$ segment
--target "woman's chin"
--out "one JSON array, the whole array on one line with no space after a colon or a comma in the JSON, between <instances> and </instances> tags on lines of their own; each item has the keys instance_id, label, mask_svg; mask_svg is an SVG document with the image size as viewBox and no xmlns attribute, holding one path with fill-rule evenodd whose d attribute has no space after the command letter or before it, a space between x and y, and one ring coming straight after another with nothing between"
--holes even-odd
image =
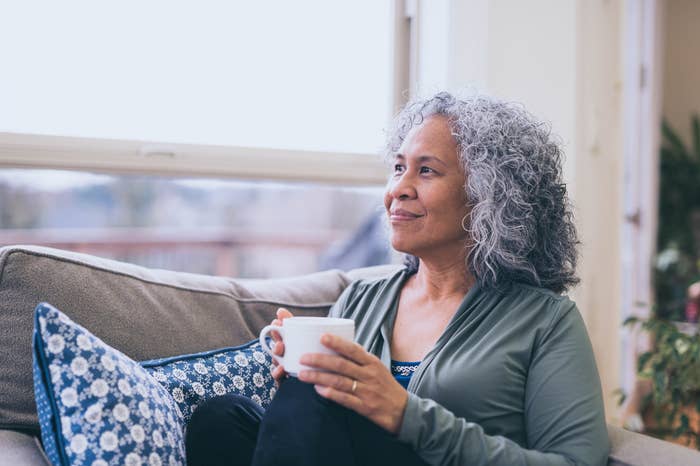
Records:
<instances>
[{"instance_id":1,"label":"woman's chin","mask_svg":"<svg viewBox=\"0 0 700 466\"><path fill-rule=\"evenodd\" d=\"M410 241L402 241L392 238L391 243L393 249L398 252L406 254L415 255L415 248L411 247Z\"/></svg>"}]
</instances>

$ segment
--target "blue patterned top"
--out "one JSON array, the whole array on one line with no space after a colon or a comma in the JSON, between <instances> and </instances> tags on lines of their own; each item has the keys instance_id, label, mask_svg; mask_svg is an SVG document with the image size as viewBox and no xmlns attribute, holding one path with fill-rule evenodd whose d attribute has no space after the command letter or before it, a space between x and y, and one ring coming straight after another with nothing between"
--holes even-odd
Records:
<instances>
[{"instance_id":1,"label":"blue patterned top","mask_svg":"<svg viewBox=\"0 0 700 466\"><path fill-rule=\"evenodd\" d=\"M398 361L391 359L391 370L392 374L399 383L406 389L412 376L418 367L421 361L410 362Z\"/></svg>"}]
</instances>

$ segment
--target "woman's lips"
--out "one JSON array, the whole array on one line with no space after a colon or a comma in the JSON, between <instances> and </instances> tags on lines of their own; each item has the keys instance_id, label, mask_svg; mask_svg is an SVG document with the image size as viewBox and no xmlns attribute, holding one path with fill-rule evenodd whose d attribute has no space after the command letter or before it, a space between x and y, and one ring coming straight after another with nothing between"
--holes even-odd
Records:
<instances>
[{"instance_id":1,"label":"woman's lips","mask_svg":"<svg viewBox=\"0 0 700 466\"><path fill-rule=\"evenodd\" d=\"M390 211L390 217L391 221L409 221L418 219L423 216L402 209L398 209Z\"/></svg>"}]
</instances>

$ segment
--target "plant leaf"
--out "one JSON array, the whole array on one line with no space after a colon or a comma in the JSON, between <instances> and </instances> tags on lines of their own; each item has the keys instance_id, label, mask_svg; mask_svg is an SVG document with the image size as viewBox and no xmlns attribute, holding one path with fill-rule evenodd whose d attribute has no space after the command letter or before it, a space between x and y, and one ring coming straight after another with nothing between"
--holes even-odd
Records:
<instances>
[{"instance_id":1,"label":"plant leaf","mask_svg":"<svg viewBox=\"0 0 700 466\"><path fill-rule=\"evenodd\" d=\"M655 401L660 403L663 399L666 393L666 387L667 383L666 374L661 370L656 369L653 377L654 389Z\"/></svg>"},{"instance_id":2,"label":"plant leaf","mask_svg":"<svg viewBox=\"0 0 700 466\"><path fill-rule=\"evenodd\" d=\"M682 426L678 426L677 428L673 430L672 435L675 438L679 437L685 433L686 429Z\"/></svg>"},{"instance_id":3,"label":"plant leaf","mask_svg":"<svg viewBox=\"0 0 700 466\"><path fill-rule=\"evenodd\" d=\"M648 351L640 355L638 359L637 370L637 372L642 372L644 369L649 360L653 355L652 351Z\"/></svg>"},{"instance_id":4,"label":"plant leaf","mask_svg":"<svg viewBox=\"0 0 700 466\"><path fill-rule=\"evenodd\" d=\"M700 118L697 113L692 116L692 128L694 148L694 157L698 160L700 160Z\"/></svg>"},{"instance_id":5,"label":"plant leaf","mask_svg":"<svg viewBox=\"0 0 700 466\"><path fill-rule=\"evenodd\" d=\"M638 317L634 316L630 316L624 320L622 325L625 326L630 326L636 324L640 320Z\"/></svg>"},{"instance_id":6,"label":"plant leaf","mask_svg":"<svg viewBox=\"0 0 700 466\"><path fill-rule=\"evenodd\" d=\"M688 159L688 154L684 144L676 132L671 128L665 118L662 122L662 132L664 139L674 150L677 154L682 156L683 159Z\"/></svg>"},{"instance_id":7,"label":"plant leaf","mask_svg":"<svg viewBox=\"0 0 700 466\"><path fill-rule=\"evenodd\" d=\"M618 406L621 406L625 401L627 397L626 393L623 389L619 388L615 390L614 390L612 394L618 398L617 401Z\"/></svg>"}]
</instances>

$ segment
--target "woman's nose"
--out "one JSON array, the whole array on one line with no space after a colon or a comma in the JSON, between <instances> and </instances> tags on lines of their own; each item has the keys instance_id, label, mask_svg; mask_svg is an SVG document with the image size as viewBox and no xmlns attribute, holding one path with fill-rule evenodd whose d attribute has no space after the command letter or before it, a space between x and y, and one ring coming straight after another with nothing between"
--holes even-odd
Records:
<instances>
[{"instance_id":1,"label":"woman's nose","mask_svg":"<svg viewBox=\"0 0 700 466\"><path fill-rule=\"evenodd\" d=\"M397 199L410 199L416 197L416 193L415 186L410 177L405 174L394 179L390 181L389 188L389 192L391 196Z\"/></svg>"}]
</instances>

